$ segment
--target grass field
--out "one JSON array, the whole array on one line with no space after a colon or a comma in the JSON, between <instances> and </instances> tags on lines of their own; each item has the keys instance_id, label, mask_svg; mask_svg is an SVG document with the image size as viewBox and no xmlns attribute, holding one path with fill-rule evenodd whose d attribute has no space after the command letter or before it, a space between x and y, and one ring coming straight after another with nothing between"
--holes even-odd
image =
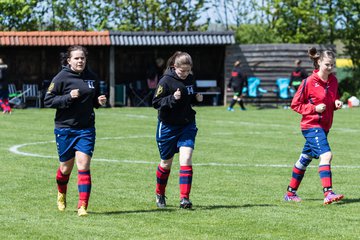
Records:
<instances>
[{"instance_id":1,"label":"grass field","mask_svg":"<svg viewBox=\"0 0 360 240\"><path fill-rule=\"evenodd\" d=\"M304 143L299 127L300 116L291 110L277 109L258 110L250 107L248 111L227 112L224 107L197 107L197 124L199 129L193 158L194 166L193 187L191 197L194 206L193 210L179 209L178 164L173 166L167 190L167 210L158 210L155 206L154 197L155 171L159 157L154 137L156 128L156 110L149 108L121 108L96 110L97 142L91 169L93 182L88 218L80 218L76 216L77 192L77 173L73 170L68 189L68 209L64 212L58 212L56 205L56 193L55 173L58 165L53 133L54 109L35 109L15 110L12 115L0 115L0 239L217 239L360 239L360 192L359 161L360 109L346 109L336 112L332 130L329 135L329 141L334 155L333 164L333 180L334 190L345 195L343 202L326 206L322 205L323 198L322 189L317 171L317 161L314 160L303 181L298 193L303 199L303 203L285 203L282 199L290 179L292 166L297 159Z\"/></svg>"}]
</instances>

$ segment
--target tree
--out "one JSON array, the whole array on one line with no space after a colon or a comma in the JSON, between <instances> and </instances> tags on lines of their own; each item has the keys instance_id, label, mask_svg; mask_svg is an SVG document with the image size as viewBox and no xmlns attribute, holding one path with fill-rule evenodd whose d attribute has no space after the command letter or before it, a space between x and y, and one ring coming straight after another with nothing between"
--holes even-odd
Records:
<instances>
[{"instance_id":1,"label":"tree","mask_svg":"<svg viewBox=\"0 0 360 240\"><path fill-rule=\"evenodd\" d=\"M350 56L353 62L355 68L360 68L360 20L359 16L360 12L360 0L343 0L338 2L337 8L339 13L341 16L338 22L341 27L340 30L341 38L345 45L346 50L346 54Z\"/></svg>"},{"instance_id":2,"label":"tree","mask_svg":"<svg viewBox=\"0 0 360 240\"><path fill-rule=\"evenodd\" d=\"M19 31L32 30L37 30L38 27L36 18L34 17L33 10L37 6L37 1L33 0L4 0L0 2L0 31L10 31L15 30Z\"/></svg>"},{"instance_id":3,"label":"tree","mask_svg":"<svg viewBox=\"0 0 360 240\"><path fill-rule=\"evenodd\" d=\"M212 5L211 11L215 11L215 22L224 26L227 30L239 28L242 24L247 24L254 23L255 20L258 19L259 14L258 7L257 9L258 4L256 0L211 0L211 7Z\"/></svg>"}]
</instances>

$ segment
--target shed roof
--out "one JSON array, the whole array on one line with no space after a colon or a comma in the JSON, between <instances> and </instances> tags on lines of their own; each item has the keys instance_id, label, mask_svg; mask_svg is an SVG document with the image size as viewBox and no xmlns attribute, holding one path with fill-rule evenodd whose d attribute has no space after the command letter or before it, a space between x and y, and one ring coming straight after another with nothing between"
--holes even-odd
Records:
<instances>
[{"instance_id":1,"label":"shed roof","mask_svg":"<svg viewBox=\"0 0 360 240\"><path fill-rule=\"evenodd\" d=\"M119 32L111 31L110 34L111 44L117 46L155 46L178 45L229 45L235 43L234 33L229 31L227 32Z\"/></svg>"},{"instance_id":2,"label":"shed roof","mask_svg":"<svg viewBox=\"0 0 360 240\"><path fill-rule=\"evenodd\" d=\"M89 31L28 31L30 32L22 31L17 32L15 31L8 31L6 32L0 32L0 46L57 46L80 45L92 46L101 45L110 45L109 31L99 31L101 32Z\"/></svg>"},{"instance_id":3,"label":"shed roof","mask_svg":"<svg viewBox=\"0 0 360 240\"><path fill-rule=\"evenodd\" d=\"M227 45L234 44L235 40L233 32L227 31L229 32L137 32L93 31L18 31L7 31L3 32L0 32L0 46L66 46L73 45L96 46L107 46L111 45L116 46L159 46L182 45Z\"/></svg>"}]
</instances>

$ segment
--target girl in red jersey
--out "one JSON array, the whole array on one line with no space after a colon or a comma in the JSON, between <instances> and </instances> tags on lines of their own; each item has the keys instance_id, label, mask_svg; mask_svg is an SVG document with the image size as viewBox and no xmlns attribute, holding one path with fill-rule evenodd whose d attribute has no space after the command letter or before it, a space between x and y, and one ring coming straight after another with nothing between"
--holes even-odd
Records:
<instances>
[{"instance_id":1,"label":"girl in red jersey","mask_svg":"<svg viewBox=\"0 0 360 240\"><path fill-rule=\"evenodd\" d=\"M303 80L292 101L291 108L302 115L301 126L302 133L306 140L305 144L300 157L293 167L292 177L285 196L285 201L291 201L300 202L301 200L296 193L305 173L307 167L313 158L320 159L318 172L319 172L324 194L324 204L329 204L341 200L344 196L340 194L335 194L332 189L332 180L331 165L332 155L327 136L332 124L334 111L342 108L343 103L339 100L340 98L338 91L338 81L332 72L335 66L335 54L331 51L327 50L318 52L315 47L308 50L309 57L313 60L315 69L312 74L307 79Z\"/></svg>"}]
</instances>

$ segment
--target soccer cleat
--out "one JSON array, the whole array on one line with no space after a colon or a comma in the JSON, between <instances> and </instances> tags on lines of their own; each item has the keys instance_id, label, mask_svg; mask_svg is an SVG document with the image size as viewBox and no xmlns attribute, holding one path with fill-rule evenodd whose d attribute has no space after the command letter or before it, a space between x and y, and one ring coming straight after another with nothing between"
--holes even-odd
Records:
<instances>
[{"instance_id":1,"label":"soccer cleat","mask_svg":"<svg viewBox=\"0 0 360 240\"><path fill-rule=\"evenodd\" d=\"M67 194L63 193L58 192L57 203L57 204L59 211L65 211L66 205L66 195Z\"/></svg>"},{"instance_id":2,"label":"soccer cleat","mask_svg":"<svg viewBox=\"0 0 360 240\"><path fill-rule=\"evenodd\" d=\"M78 210L78 216L81 217L89 215L88 214L85 206L83 204Z\"/></svg>"},{"instance_id":3,"label":"soccer cleat","mask_svg":"<svg viewBox=\"0 0 360 240\"><path fill-rule=\"evenodd\" d=\"M244 108L240 108L241 111L246 111L248 109Z\"/></svg>"},{"instance_id":4,"label":"soccer cleat","mask_svg":"<svg viewBox=\"0 0 360 240\"><path fill-rule=\"evenodd\" d=\"M228 107L227 110L233 112L234 112L234 109L230 107Z\"/></svg>"},{"instance_id":5,"label":"soccer cleat","mask_svg":"<svg viewBox=\"0 0 360 240\"><path fill-rule=\"evenodd\" d=\"M158 208L165 208L166 206L166 196L164 195L156 194L156 203Z\"/></svg>"},{"instance_id":6,"label":"soccer cleat","mask_svg":"<svg viewBox=\"0 0 360 240\"><path fill-rule=\"evenodd\" d=\"M182 198L180 201L180 208L187 209L191 209L192 207L192 205L191 201L187 198Z\"/></svg>"},{"instance_id":7,"label":"soccer cleat","mask_svg":"<svg viewBox=\"0 0 360 240\"><path fill-rule=\"evenodd\" d=\"M344 195L340 194L335 194L334 192L330 192L324 199L324 205L327 205L333 203L333 202L337 202L344 198Z\"/></svg>"},{"instance_id":8,"label":"soccer cleat","mask_svg":"<svg viewBox=\"0 0 360 240\"><path fill-rule=\"evenodd\" d=\"M289 202L293 201L294 202L301 202L302 200L297 194L291 195L285 194L284 199L285 201Z\"/></svg>"}]
</instances>

